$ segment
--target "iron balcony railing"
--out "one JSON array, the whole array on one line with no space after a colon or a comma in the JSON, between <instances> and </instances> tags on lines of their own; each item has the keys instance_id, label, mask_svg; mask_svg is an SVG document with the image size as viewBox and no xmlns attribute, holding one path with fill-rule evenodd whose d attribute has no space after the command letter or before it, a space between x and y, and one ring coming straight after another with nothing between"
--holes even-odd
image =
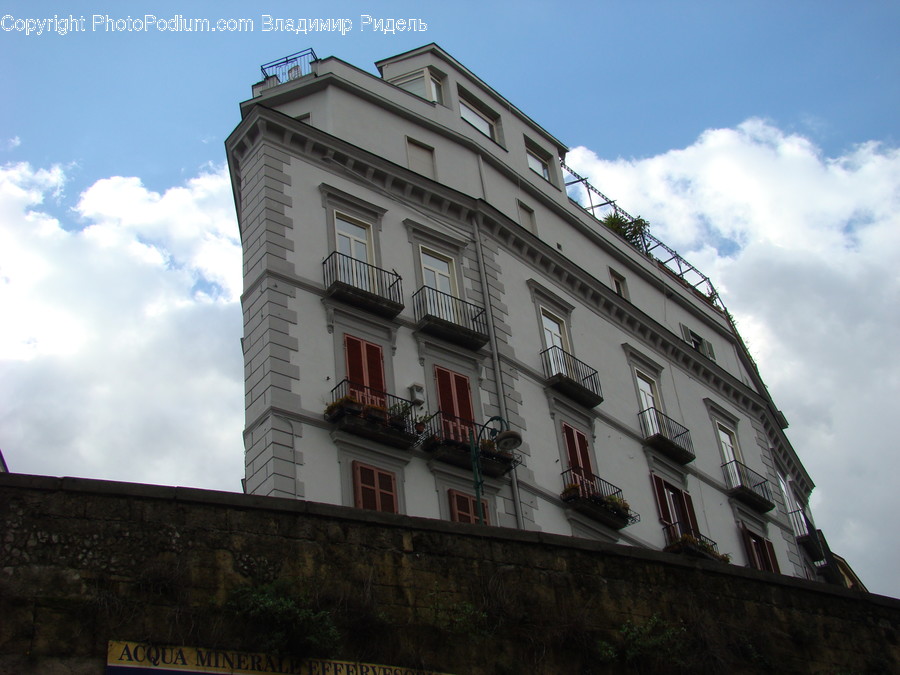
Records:
<instances>
[{"instance_id":1,"label":"iron balcony railing","mask_svg":"<svg viewBox=\"0 0 900 675\"><path fill-rule=\"evenodd\" d=\"M325 283L326 289L337 283L342 283L359 290L364 291L398 304L402 305L402 281L400 276L395 272L382 269L335 251L327 257L323 263Z\"/></svg>"},{"instance_id":2,"label":"iron balcony railing","mask_svg":"<svg viewBox=\"0 0 900 675\"><path fill-rule=\"evenodd\" d=\"M789 513L789 516L794 533L798 538L801 537L811 536L814 532L814 528L802 508Z\"/></svg>"},{"instance_id":3,"label":"iron balcony railing","mask_svg":"<svg viewBox=\"0 0 900 675\"><path fill-rule=\"evenodd\" d=\"M312 47L277 60L264 64L260 67L267 87L272 86L302 77L311 73L311 64L318 59Z\"/></svg>"},{"instance_id":4,"label":"iron balcony railing","mask_svg":"<svg viewBox=\"0 0 900 675\"><path fill-rule=\"evenodd\" d=\"M639 416L641 430L646 440L656 436L660 436L676 445L691 456L695 455L689 430L653 407L640 411Z\"/></svg>"},{"instance_id":5,"label":"iron balcony railing","mask_svg":"<svg viewBox=\"0 0 900 675\"><path fill-rule=\"evenodd\" d=\"M366 415L376 415L382 417L387 421L402 419L404 423L404 428L411 431L413 426L413 405L411 401L362 384L345 379L331 390L331 403L328 408L333 411L339 408L352 408L355 413Z\"/></svg>"},{"instance_id":6,"label":"iron balcony railing","mask_svg":"<svg viewBox=\"0 0 900 675\"><path fill-rule=\"evenodd\" d=\"M601 505L605 505L612 510L619 510L631 525L640 521L640 516L632 511L625 500L621 489L596 475L577 467L568 469L561 474L564 488L563 497L569 497L573 491L575 496L590 500Z\"/></svg>"},{"instance_id":7,"label":"iron balcony railing","mask_svg":"<svg viewBox=\"0 0 900 675\"><path fill-rule=\"evenodd\" d=\"M442 411L438 411L427 419L426 428L422 433L427 437L435 437L443 441L447 441L469 445L475 428L475 421L458 417Z\"/></svg>"},{"instance_id":8,"label":"iron balcony railing","mask_svg":"<svg viewBox=\"0 0 900 675\"><path fill-rule=\"evenodd\" d=\"M424 285L413 296L413 300L416 320L419 321L426 317L434 317L461 327L478 334L487 335L487 324L484 308L433 288Z\"/></svg>"},{"instance_id":9,"label":"iron balcony railing","mask_svg":"<svg viewBox=\"0 0 900 675\"><path fill-rule=\"evenodd\" d=\"M557 346L551 346L540 353L545 377L550 378L557 375L562 375L571 380L598 397L602 398L601 386L597 371Z\"/></svg>"},{"instance_id":10,"label":"iron balcony railing","mask_svg":"<svg viewBox=\"0 0 900 675\"><path fill-rule=\"evenodd\" d=\"M679 544L696 544L699 548L715 555L719 555L718 550L717 543L690 526L676 521L672 523L664 524L663 528L667 547Z\"/></svg>"},{"instance_id":11,"label":"iron balcony railing","mask_svg":"<svg viewBox=\"0 0 900 675\"><path fill-rule=\"evenodd\" d=\"M727 488L730 490L742 487L748 489L767 502L772 502L768 479L755 472L737 460L726 463L722 466L725 478Z\"/></svg>"}]
</instances>

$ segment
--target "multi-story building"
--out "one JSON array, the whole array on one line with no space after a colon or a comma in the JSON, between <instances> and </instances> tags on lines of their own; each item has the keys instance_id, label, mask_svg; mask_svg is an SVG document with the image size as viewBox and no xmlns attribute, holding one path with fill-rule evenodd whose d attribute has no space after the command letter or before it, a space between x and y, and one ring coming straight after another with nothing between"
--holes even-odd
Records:
<instances>
[{"instance_id":1,"label":"multi-story building","mask_svg":"<svg viewBox=\"0 0 900 675\"><path fill-rule=\"evenodd\" d=\"M732 563L812 579L824 554L806 506L813 484L785 435L786 421L772 401L754 363L708 278L564 164L567 147L434 43L376 63L380 78L333 57L317 59L311 50L265 65L251 99L241 104L242 120L226 143L244 251L244 350L246 385L246 491L442 519L486 523L714 557L729 553Z\"/></svg>"}]
</instances>

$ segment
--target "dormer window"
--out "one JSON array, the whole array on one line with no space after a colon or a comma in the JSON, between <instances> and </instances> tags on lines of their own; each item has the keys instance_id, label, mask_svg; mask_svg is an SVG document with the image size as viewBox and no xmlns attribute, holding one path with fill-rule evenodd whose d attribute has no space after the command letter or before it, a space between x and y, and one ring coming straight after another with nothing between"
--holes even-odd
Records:
<instances>
[{"instance_id":1,"label":"dormer window","mask_svg":"<svg viewBox=\"0 0 900 675\"><path fill-rule=\"evenodd\" d=\"M443 105L443 93L441 80L429 69L426 68L394 79L391 83L426 100Z\"/></svg>"},{"instance_id":2,"label":"dormer window","mask_svg":"<svg viewBox=\"0 0 900 675\"><path fill-rule=\"evenodd\" d=\"M474 127L483 134L498 143L501 143L499 116L460 87L459 94L460 117Z\"/></svg>"}]
</instances>

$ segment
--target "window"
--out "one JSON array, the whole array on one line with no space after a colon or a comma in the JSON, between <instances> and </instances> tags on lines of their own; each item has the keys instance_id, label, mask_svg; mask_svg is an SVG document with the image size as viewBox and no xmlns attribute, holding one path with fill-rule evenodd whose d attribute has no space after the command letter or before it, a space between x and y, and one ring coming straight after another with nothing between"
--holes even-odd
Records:
<instances>
[{"instance_id":1,"label":"window","mask_svg":"<svg viewBox=\"0 0 900 675\"><path fill-rule=\"evenodd\" d=\"M660 433L659 423L659 419L655 412L659 407L657 401L658 397L656 384L653 378L639 370L635 370L639 400L641 426L645 437L649 437Z\"/></svg>"},{"instance_id":2,"label":"window","mask_svg":"<svg viewBox=\"0 0 900 675\"><path fill-rule=\"evenodd\" d=\"M353 466L354 500L356 508L366 509L390 513L398 513L398 505L396 481L396 474L354 461Z\"/></svg>"},{"instance_id":3,"label":"window","mask_svg":"<svg viewBox=\"0 0 900 675\"><path fill-rule=\"evenodd\" d=\"M611 269L610 270L610 277L613 290L620 296L627 300L629 297L625 277Z\"/></svg>"},{"instance_id":4,"label":"window","mask_svg":"<svg viewBox=\"0 0 900 675\"><path fill-rule=\"evenodd\" d=\"M519 220L520 225L530 232L537 234L537 227L535 214L533 210L521 202L518 202Z\"/></svg>"},{"instance_id":5,"label":"window","mask_svg":"<svg viewBox=\"0 0 900 675\"><path fill-rule=\"evenodd\" d=\"M342 255L338 262L337 276L338 280L364 290L371 290L373 285L370 228L365 223L336 212L335 221L336 250Z\"/></svg>"},{"instance_id":6,"label":"window","mask_svg":"<svg viewBox=\"0 0 900 675\"><path fill-rule=\"evenodd\" d=\"M489 112L473 100L467 98L461 92L459 104L461 118L470 124L483 134L495 141L499 141L497 116Z\"/></svg>"},{"instance_id":7,"label":"window","mask_svg":"<svg viewBox=\"0 0 900 675\"><path fill-rule=\"evenodd\" d=\"M780 573L774 549L771 541L756 533L747 528L744 523L740 523L740 528L746 552L749 565L753 568L759 570Z\"/></svg>"},{"instance_id":8,"label":"window","mask_svg":"<svg viewBox=\"0 0 900 675\"><path fill-rule=\"evenodd\" d=\"M587 437L583 432L563 422L562 427L563 438L565 443L569 467L572 471L573 478L579 483L583 480L589 483L593 480L593 470Z\"/></svg>"},{"instance_id":9,"label":"window","mask_svg":"<svg viewBox=\"0 0 900 675\"><path fill-rule=\"evenodd\" d=\"M551 375L560 374L569 375L567 365L566 358L569 348L565 324L562 319L555 316L545 309L541 307L541 313L544 347L548 350L547 355L551 370Z\"/></svg>"},{"instance_id":10,"label":"window","mask_svg":"<svg viewBox=\"0 0 900 675\"><path fill-rule=\"evenodd\" d=\"M349 387L351 394L366 405L374 405L383 407L385 403L385 383L382 347L345 333L344 340L346 376L350 383Z\"/></svg>"},{"instance_id":11,"label":"window","mask_svg":"<svg viewBox=\"0 0 900 675\"><path fill-rule=\"evenodd\" d=\"M465 376L440 366L435 366L435 379L439 410L442 414L442 432L445 438L460 442L469 443L470 432L473 427L474 414L469 379Z\"/></svg>"},{"instance_id":12,"label":"window","mask_svg":"<svg viewBox=\"0 0 900 675\"><path fill-rule=\"evenodd\" d=\"M709 342L687 327L681 324L682 333L685 341L689 343L693 348L705 356L712 360L715 360L714 350L712 346Z\"/></svg>"},{"instance_id":13,"label":"window","mask_svg":"<svg viewBox=\"0 0 900 675\"><path fill-rule=\"evenodd\" d=\"M716 422L716 429L720 448L725 464L741 459L736 435L733 429L720 422Z\"/></svg>"},{"instance_id":14,"label":"window","mask_svg":"<svg viewBox=\"0 0 900 675\"><path fill-rule=\"evenodd\" d=\"M440 104L443 104L443 92L441 80L427 68L401 77L392 81L393 84L426 100Z\"/></svg>"},{"instance_id":15,"label":"window","mask_svg":"<svg viewBox=\"0 0 900 675\"><path fill-rule=\"evenodd\" d=\"M435 171L434 150L433 148L408 138L407 141L408 165L410 169L431 179L435 178Z\"/></svg>"},{"instance_id":16,"label":"window","mask_svg":"<svg viewBox=\"0 0 900 675\"><path fill-rule=\"evenodd\" d=\"M424 286L439 292L427 294L428 309L429 314L451 321L456 321L456 304L453 299L457 297L457 292L453 260L422 247L421 252L421 261Z\"/></svg>"},{"instance_id":17,"label":"window","mask_svg":"<svg viewBox=\"0 0 900 675\"><path fill-rule=\"evenodd\" d=\"M666 530L668 543L684 535L689 535L699 539L699 531L691 497L688 493L674 486L657 475L651 474L652 480L661 520Z\"/></svg>"},{"instance_id":18,"label":"window","mask_svg":"<svg viewBox=\"0 0 900 675\"><path fill-rule=\"evenodd\" d=\"M530 150L526 150L528 165L530 169L548 181L550 181L550 170L548 162Z\"/></svg>"},{"instance_id":19,"label":"window","mask_svg":"<svg viewBox=\"0 0 900 675\"><path fill-rule=\"evenodd\" d=\"M475 524L478 522L477 505L475 497L465 493L452 489L448 490L450 505L451 520L455 522L470 523ZM482 512L485 524L490 525L487 500L482 500Z\"/></svg>"}]
</instances>

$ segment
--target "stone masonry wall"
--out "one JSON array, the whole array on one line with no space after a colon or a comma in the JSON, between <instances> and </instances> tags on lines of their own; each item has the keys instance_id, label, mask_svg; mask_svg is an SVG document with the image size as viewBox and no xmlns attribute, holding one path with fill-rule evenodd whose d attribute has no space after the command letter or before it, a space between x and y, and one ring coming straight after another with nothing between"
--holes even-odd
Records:
<instances>
[{"instance_id":1,"label":"stone masonry wall","mask_svg":"<svg viewBox=\"0 0 900 675\"><path fill-rule=\"evenodd\" d=\"M252 651L314 655L470 675L493 673L769 673L900 673L900 601L669 554L558 536L379 514L293 500L158 486L0 474L0 673L103 674L108 640ZM285 623L282 604L271 602L273 591L292 599L292 618ZM267 614L249 617L250 602L269 602Z\"/></svg>"}]
</instances>

